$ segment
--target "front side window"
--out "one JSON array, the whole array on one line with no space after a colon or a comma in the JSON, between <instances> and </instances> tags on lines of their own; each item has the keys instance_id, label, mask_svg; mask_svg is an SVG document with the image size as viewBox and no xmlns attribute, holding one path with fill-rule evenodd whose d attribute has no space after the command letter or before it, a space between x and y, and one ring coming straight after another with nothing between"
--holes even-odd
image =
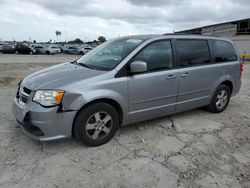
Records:
<instances>
[{"instance_id":1,"label":"front side window","mask_svg":"<svg viewBox=\"0 0 250 188\"><path fill-rule=\"evenodd\" d=\"M173 63L173 59L171 43L170 41L158 41L152 43L146 47L133 58L132 61L143 61L147 63L148 72L149 71L151 71L163 69L168 69L172 67Z\"/></svg>"},{"instance_id":2,"label":"front side window","mask_svg":"<svg viewBox=\"0 0 250 188\"><path fill-rule=\"evenodd\" d=\"M180 39L176 40L176 46L178 57L179 66L184 67L189 66L193 66L205 64L210 63L210 57L208 44L206 40L188 39Z\"/></svg>"},{"instance_id":3,"label":"front side window","mask_svg":"<svg viewBox=\"0 0 250 188\"><path fill-rule=\"evenodd\" d=\"M237 60L237 56L234 48L232 44L226 41L216 40L214 42L214 50L215 62L219 63L222 62L235 61Z\"/></svg>"},{"instance_id":4,"label":"front side window","mask_svg":"<svg viewBox=\"0 0 250 188\"><path fill-rule=\"evenodd\" d=\"M137 47L143 42L147 39L135 38L127 38L125 39L119 39L104 43L98 47L95 48L78 60L77 59L77 63L83 66L90 68L102 70L111 70L115 67Z\"/></svg>"}]
</instances>

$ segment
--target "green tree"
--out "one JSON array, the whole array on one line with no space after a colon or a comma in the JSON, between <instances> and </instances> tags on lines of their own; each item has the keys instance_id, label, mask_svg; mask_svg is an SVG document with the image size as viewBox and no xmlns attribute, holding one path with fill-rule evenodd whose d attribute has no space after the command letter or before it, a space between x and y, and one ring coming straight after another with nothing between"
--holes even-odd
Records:
<instances>
[{"instance_id":1,"label":"green tree","mask_svg":"<svg viewBox=\"0 0 250 188\"><path fill-rule=\"evenodd\" d=\"M103 36L99 36L98 39L98 41L102 43L106 41L106 38Z\"/></svg>"},{"instance_id":2,"label":"green tree","mask_svg":"<svg viewBox=\"0 0 250 188\"><path fill-rule=\"evenodd\" d=\"M79 38L77 38L72 41L68 41L68 43L82 44L84 42Z\"/></svg>"}]
</instances>

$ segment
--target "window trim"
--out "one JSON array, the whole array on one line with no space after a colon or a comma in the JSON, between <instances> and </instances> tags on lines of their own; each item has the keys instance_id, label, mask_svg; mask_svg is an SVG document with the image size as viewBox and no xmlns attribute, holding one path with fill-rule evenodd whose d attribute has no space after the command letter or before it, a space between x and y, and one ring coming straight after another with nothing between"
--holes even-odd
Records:
<instances>
[{"instance_id":1,"label":"window trim","mask_svg":"<svg viewBox=\"0 0 250 188\"><path fill-rule=\"evenodd\" d=\"M165 68L156 70L148 71L140 73L136 73L132 74L133 76L135 75L151 73L156 72L171 70L174 68L175 68L175 52L173 44L173 40L172 38L168 38L166 39L158 39L150 42L144 46L134 55L129 59L123 67L119 70L115 76L115 78L131 76L131 74L129 74L128 68L130 64L130 63L134 62L132 60L140 53L146 48L150 45L154 43L165 41L169 41L170 43L171 48L172 52L172 60L171 67L169 68Z\"/></svg>"},{"instance_id":2,"label":"window trim","mask_svg":"<svg viewBox=\"0 0 250 188\"><path fill-rule=\"evenodd\" d=\"M176 56L176 68L180 69L192 67L202 66L211 65L213 64L213 60L212 62L213 56L211 55L213 55L211 51L211 47L210 44L209 39L201 38L202 39L198 38L178 38L173 42L175 42ZM207 44L209 56L209 62L207 63L194 65L186 66L181 66L180 63L179 54L178 49L176 45L177 44L177 40L182 40L191 41L189 40L195 41L193 40L200 41L205 41Z\"/></svg>"}]
</instances>

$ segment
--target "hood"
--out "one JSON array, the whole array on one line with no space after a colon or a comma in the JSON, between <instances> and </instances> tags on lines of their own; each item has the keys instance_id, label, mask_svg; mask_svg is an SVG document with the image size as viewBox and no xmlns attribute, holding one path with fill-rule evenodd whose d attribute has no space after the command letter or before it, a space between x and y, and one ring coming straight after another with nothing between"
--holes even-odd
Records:
<instances>
[{"instance_id":1,"label":"hood","mask_svg":"<svg viewBox=\"0 0 250 188\"><path fill-rule=\"evenodd\" d=\"M34 73L28 76L22 81L22 85L32 90L43 89L59 89L64 86L68 84L82 80L91 78L98 75L105 73L105 71L102 71L90 69L84 67L80 65L76 65L71 63L64 63L62 64L56 65L42 70Z\"/></svg>"}]
</instances>

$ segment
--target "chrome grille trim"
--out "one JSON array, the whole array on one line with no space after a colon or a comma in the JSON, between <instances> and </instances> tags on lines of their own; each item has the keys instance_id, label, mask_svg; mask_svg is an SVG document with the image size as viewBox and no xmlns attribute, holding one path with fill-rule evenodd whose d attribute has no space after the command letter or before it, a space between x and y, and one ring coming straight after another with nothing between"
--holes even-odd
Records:
<instances>
[{"instance_id":1,"label":"chrome grille trim","mask_svg":"<svg viewBox=\"0 0 250 188\"><path fill-rule=\"evenodd\" d=\"M23 88L25 87L20 87L19 94L20 96L20 94L24 96L29 98L30 94L26 93L25 90L27 90Z\"/></svg>"},{"instance_id":2,"label":"chrome grille trim","mask_svg":"<svg viewBox=\"0 0 250 188\"><path fill-rule=\"evenodd\" d=\"M17 97L18 102L22 105L25 105L27 102L30 96L31 90L28 89L28 88L21 86L18 88L16 99Z\"/></svg>"}]
</instances>

